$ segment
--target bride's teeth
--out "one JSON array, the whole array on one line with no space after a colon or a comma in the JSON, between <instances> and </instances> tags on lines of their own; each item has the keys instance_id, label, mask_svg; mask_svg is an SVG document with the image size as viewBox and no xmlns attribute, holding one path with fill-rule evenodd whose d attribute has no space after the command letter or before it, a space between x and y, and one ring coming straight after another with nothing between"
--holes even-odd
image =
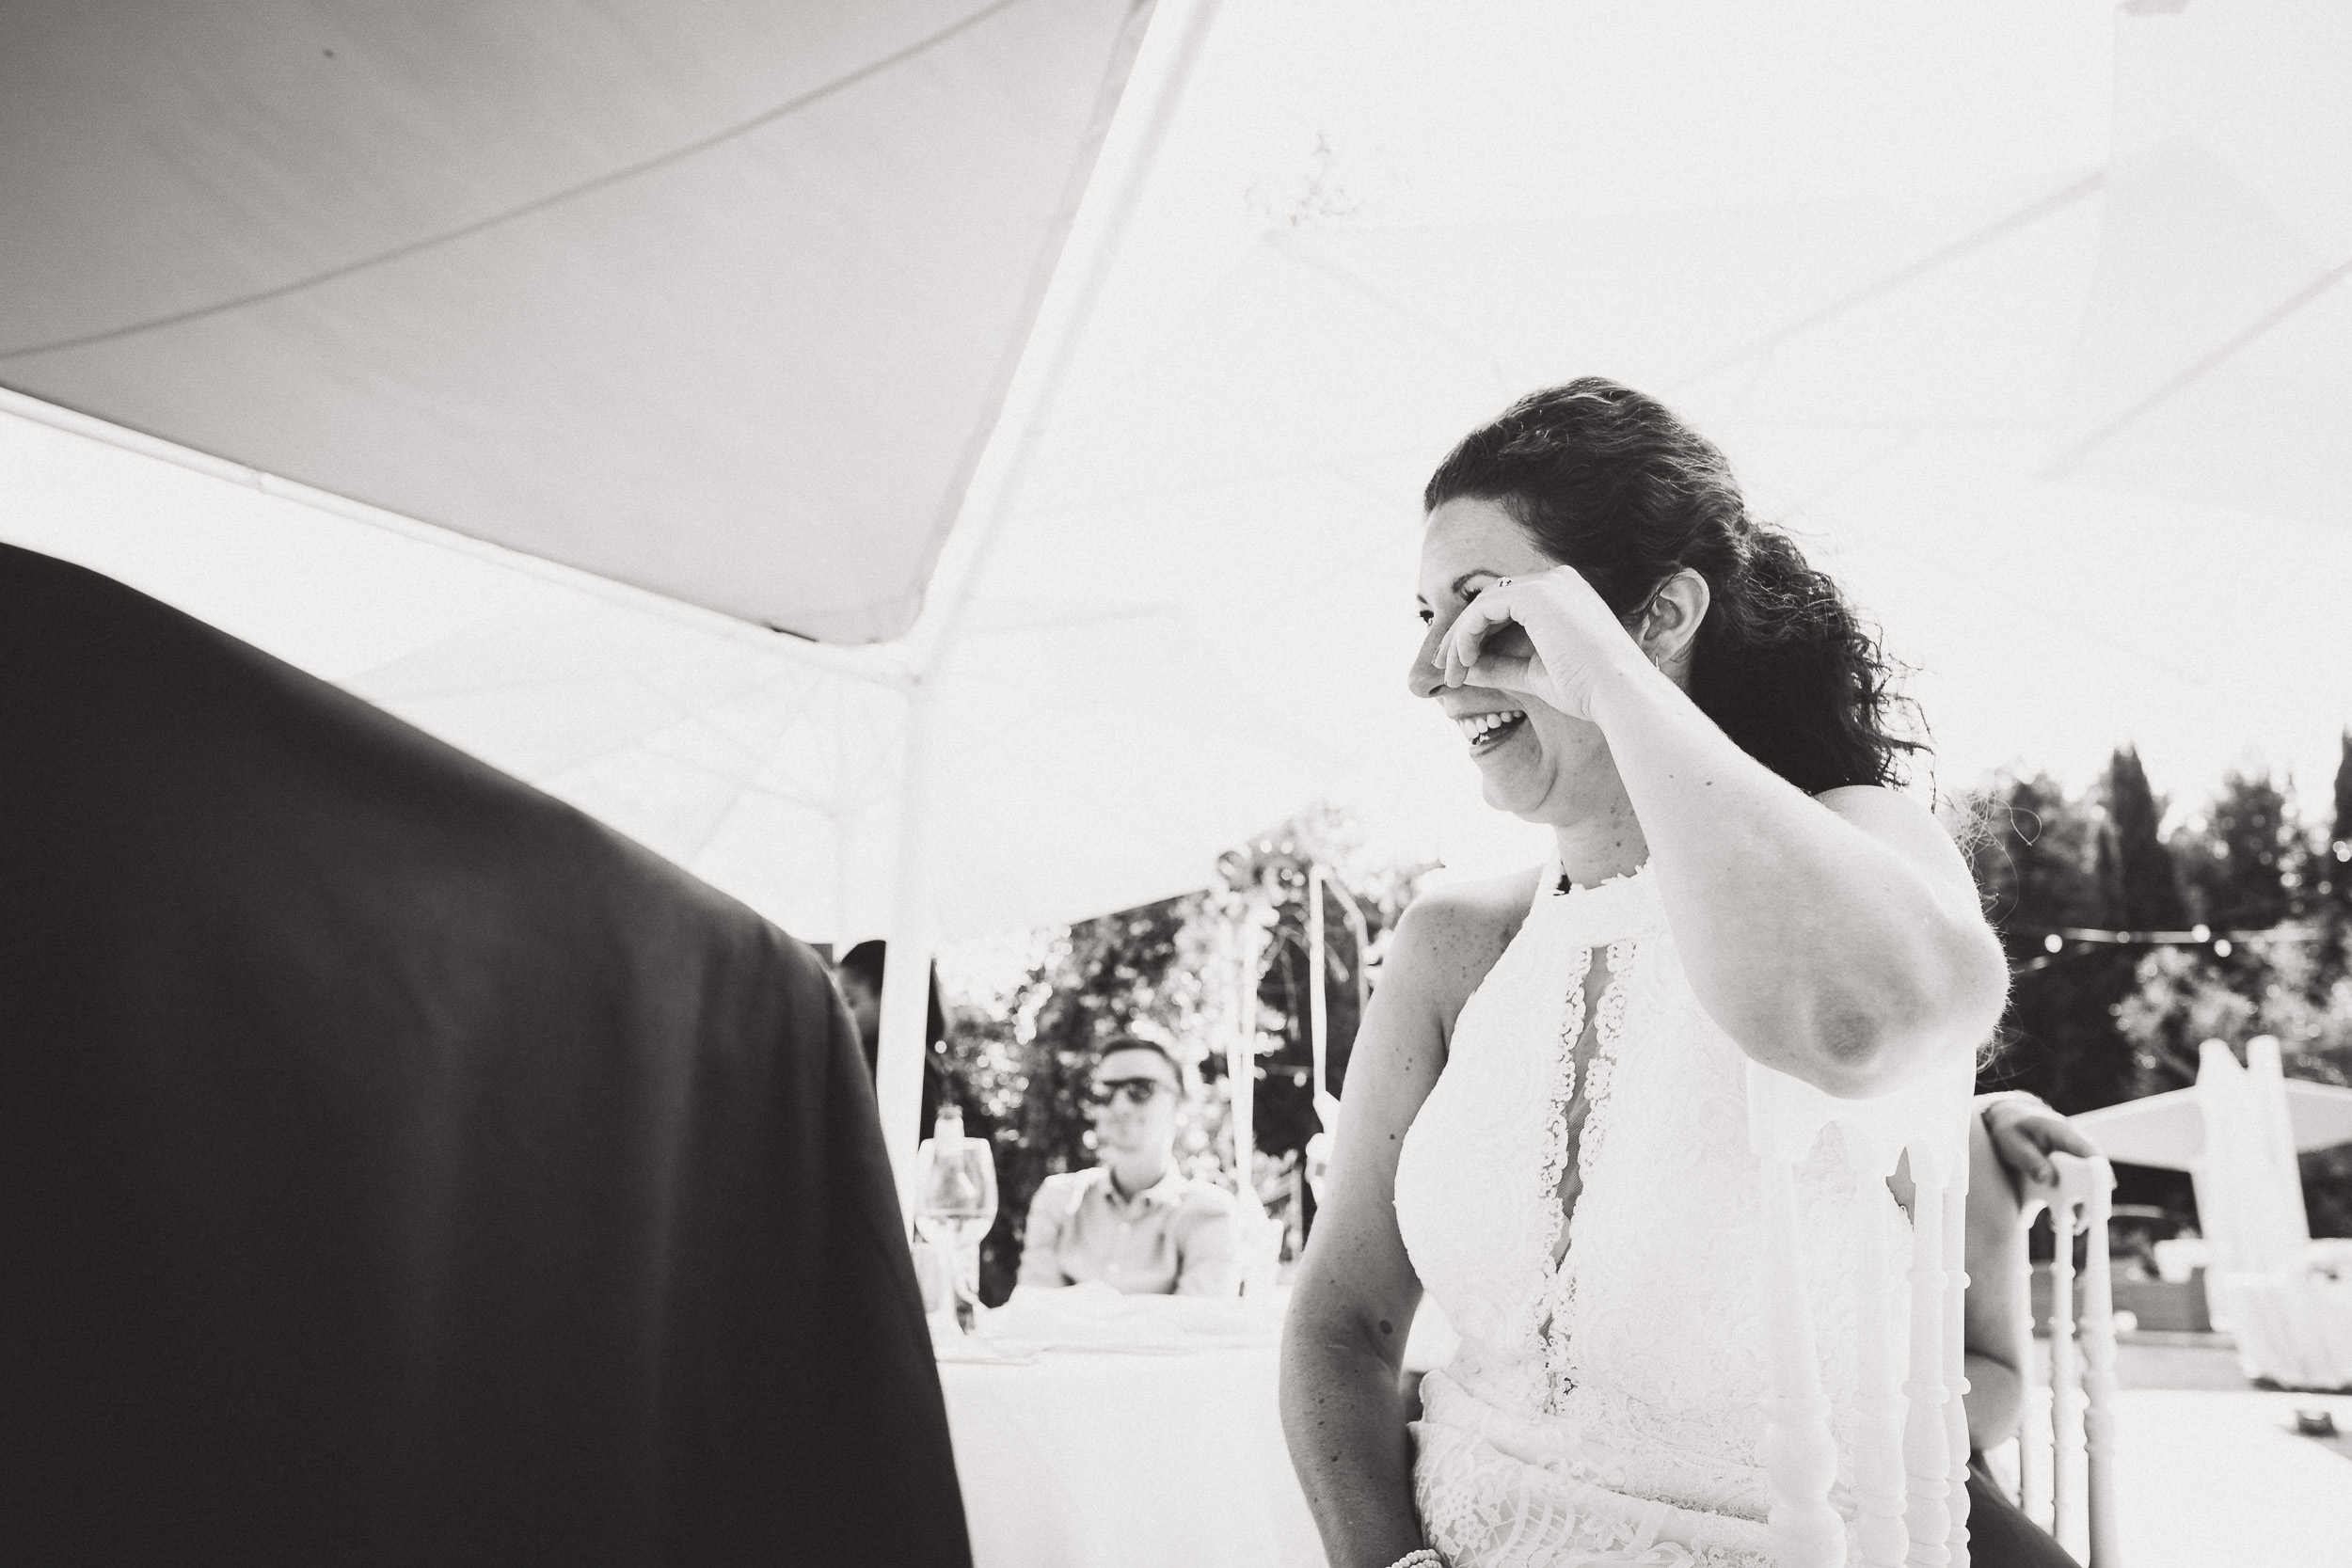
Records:
<instances>
[{"instance_id":1,"label":"bride's teeth","mask_svg":"<svg viewBox=\"0 0 2352 1568\"><path fill-rule=\"evenodd\" d=\"M1520 709L1485 712L1457 719L1456 723L1466 737L1476 743L1524 717Z\"/></svg>"}]
</instances>

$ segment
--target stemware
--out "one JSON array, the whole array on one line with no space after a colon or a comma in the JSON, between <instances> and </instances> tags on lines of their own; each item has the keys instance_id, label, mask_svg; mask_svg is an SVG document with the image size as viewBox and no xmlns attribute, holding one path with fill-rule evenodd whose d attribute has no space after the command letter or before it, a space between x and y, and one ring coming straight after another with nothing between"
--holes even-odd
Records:
<instances>
[{"instance_id":1,"label":"stemware","mask_svg":"<svg viewBox=\"0 0 2352 1568\"><path fill-rule=\"evenodd\" d=\"M953 1311L958 1327L968 1332L977 1313L979 1243L993 1226L998 1206L996 1175L991 1148L985 1140L964 1135L960 1107L942 1106L932 1136L918 1148L914 1213L916 1236L947 1255Z\"/></svg>"}]
</instances>

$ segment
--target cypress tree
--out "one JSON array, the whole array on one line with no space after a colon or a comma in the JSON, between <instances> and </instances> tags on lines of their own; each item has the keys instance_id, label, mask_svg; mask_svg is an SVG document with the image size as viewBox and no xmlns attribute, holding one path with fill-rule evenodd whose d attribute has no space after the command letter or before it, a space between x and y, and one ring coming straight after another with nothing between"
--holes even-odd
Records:
<instances>
[{"instance_id":1,"label":"cypress tree","mask_svg":"<svg viewBox=\"0 0 2352 1568\"><path fill-rule=\"evenodd\" d=\"M2332 816L2328 839L2315 857L2317 879L2315 892L2322 910L2340 923L2352 920L2352 729L2342 736L2340 761L2334 779Z\"/></svg>"},{"instance_id":2,"label":"cypress tree","mask_svg":"<svg viewBox=\"0 0 2352 1568\"><path fill-rule=\"evenodd\" d=\"M2175 929L2186 925L2186 906L2175 860L2159 834L2162 807L2154 797L2135 747L2114 752L2105 784L2106 820L2100 843L2102 879L2117 926L2128 930Z\"/></svg>"},{"instance_id":3,"label":"cypress tree","mask_svg":"<svg viewBox=\"0 0 2352 1568\"><path fill-rule=\"evenodd\" d=\"M2045 941L2056 927L2112 927L2117 922L2112 884L2098 872L2115 857L2103 847L2104 830L2088 800L2068 798L2052 780L2003 780L1994 791L1994 833L1973 857L1992 918L2010 956L2014 978L1999 1050L1979 1072L1980 1088L2030 1088L2067 1113L2110 1104L2129 1094L2135 1063L2131 1045L2119 1034L2112 1009L2130 983L2134 952L2073 942L2051 954Z\"/></svg>"},{"instance_id":4,"label":"cypress tree","mask_svg":"<svg viewBox=\"0 0 2352 1568\"><path fill-rule=\"evenodd\" d=\"M2352 729L2343 734L2339 767L2334 778L2333 809L2328 831L2311 856L2313 881L2311 915L2320 928L2312 981L2315 993L2323 995L2333 982L2352 968Z\"/></svg>"}]
</instances>

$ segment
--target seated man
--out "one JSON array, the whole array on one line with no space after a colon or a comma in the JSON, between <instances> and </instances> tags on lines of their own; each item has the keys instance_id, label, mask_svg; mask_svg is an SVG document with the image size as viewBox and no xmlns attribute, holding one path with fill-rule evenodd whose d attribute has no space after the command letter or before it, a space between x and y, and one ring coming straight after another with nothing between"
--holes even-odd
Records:
<instances>
[{"instance_id":1,"label":"seated man","mask_svg":"<svg viewBox=\"0 0 2352 1568\"><path fill-rule=\"evenodd\" d=\"M1099 1280L1125 1293L1230 1295L1238 1288L1234 1198L1217 1186L1185 1178L1174 1164L1173 1145L1184 1078L1175 1057L1156 1044L1127 1036L1106 1045L1095 1063L1090 1089L1100 1164L1090 1169L1048 1177L1030 1204L1018 1285L1051 1288Z\"/></svg>"}]
</instances>

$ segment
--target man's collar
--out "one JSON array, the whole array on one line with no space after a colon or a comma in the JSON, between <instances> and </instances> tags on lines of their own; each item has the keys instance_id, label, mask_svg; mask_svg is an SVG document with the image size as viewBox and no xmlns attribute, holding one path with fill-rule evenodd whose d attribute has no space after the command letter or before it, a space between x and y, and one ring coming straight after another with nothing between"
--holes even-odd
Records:
<instances>
[{"instance_id":1,"label":"man's collar","mask_svg":"<svg viewBox=\"0 0 2352 1568\"><path fill-rule=\"evenodd\" d=\"M1115 1204L1158 1204L1177 1199L1192 1182L1172 1159L1160 1178L1140 1192L1123 1198L1107 1164L1097 1164L1099 1183L1107 1200Z\"/></svg>"}]
</instances>

